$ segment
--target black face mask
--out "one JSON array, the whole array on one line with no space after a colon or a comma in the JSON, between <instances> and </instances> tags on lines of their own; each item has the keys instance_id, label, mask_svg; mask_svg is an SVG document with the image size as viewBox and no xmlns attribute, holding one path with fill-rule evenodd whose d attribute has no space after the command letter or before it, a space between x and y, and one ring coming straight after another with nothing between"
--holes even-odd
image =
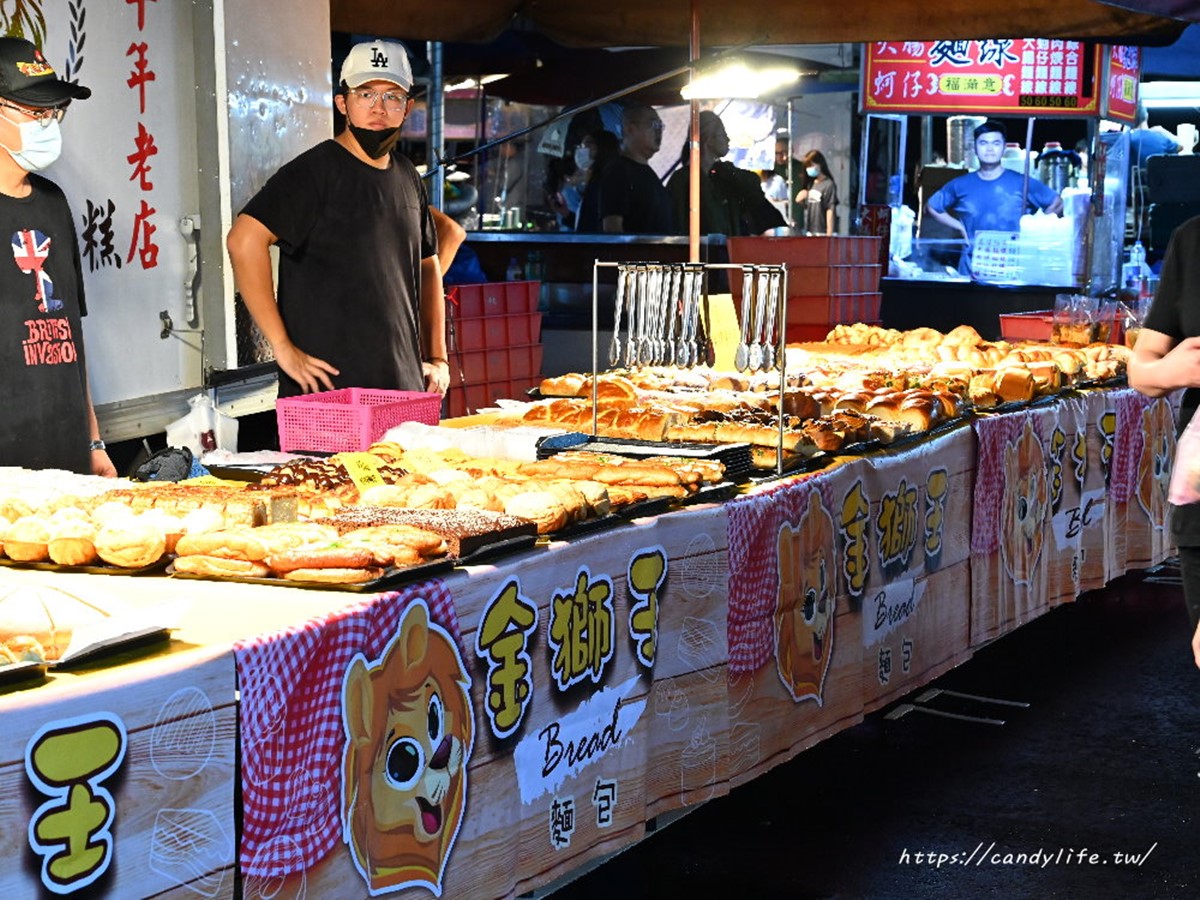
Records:
<instances>
[{"instance_id":1,"label":"black face mask","mask_svg":"<svg viewBox=\"0 0 1200 900\"><path fill-rule=\"evenodd\" d=\"M400 135L400 127L379 130L367 129L349 124L349 129L366 154L373 159L379 159L391 152L397 143Z\"/></svg>"}]
</instances>

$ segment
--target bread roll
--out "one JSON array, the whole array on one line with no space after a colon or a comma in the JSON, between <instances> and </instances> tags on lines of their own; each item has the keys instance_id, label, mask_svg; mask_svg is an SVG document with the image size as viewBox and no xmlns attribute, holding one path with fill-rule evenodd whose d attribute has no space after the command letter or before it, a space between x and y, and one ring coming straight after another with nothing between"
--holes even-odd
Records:
<instances>
[{"instance_id":1,"label":"bread roll","mask_svg":"<svg viewBox=\"0 0 1200 900\"><path fill-rule=\"evenodd\" d=\"M505 502L504 512L535 522L539 535L559 530L568 523L568 513L560 501L554 494L547 491L531 490L514 495Z\"/></svg>"},{"instance_id":2,"label":"bread roll","mask_svg":"<svg viewBox=\"0 0 1200 900\"><path fill-rule=\"evenodd\" d=\"M101 559L110 564L125 568L142 568L158 561L166 551L166 536L161 527L151 522L136 519L103 527L97 532L95 540L96 550Z\"/></svg>"},{"instance_id":3,"label":"bread roll","mask_svg":"<svg viewBox=\"0 0 1200 900\"><path fill-rule=\"evenodd\" d=\"M1028 369L1011 367L996 371L994 389L1003 402L1021 402L1033 400L1035 387L1032 374Z\"/></svg>"},{"instance_id":4,"label":"bread roll","mask_svg":"<svg viewBox=\"0 0 1200 900\"><path fill-rule=\"evenodd\" d=\"M381 577L384 573L381 568L371 567L369 568L329 568L297 569L284 573L282 577L289 581L319 583L339 583L344 584L369 582Z\"/></svg>"},{"instance_id":5,"label":"bread roll","mask_svg":"<svg viewBox=\"0 0 1200 900\"><path fill-rule=\"evenodd\" d=\"M66 566L79 566L93 564L99 559L95 544L96 527L88 520L70 520L55 523L47 544L48 555L53 562Z\"/></svg>"},{"instance_id":6,"label":"bread roll","mask_svg":"<svg viewBox=\"0 0 1200 900\"><path fill-rule=\"evenodd\" d=\"M374 563L374 554L361 546L355 546L339 542L316 545L303 545L273 553L263 561L275 572L283 573L299 569L332 568L366 568Z\"/></svg>"},{"instance_id":7,"label":"bread roll","mask_svg":"<svg viewBox=\"0 0 1200 900\"><path fill-rule=\"evenodd\" d=\"M201 555L260 562L264 559L269 549L254 534L255 529L244 526L239 526L218 531L205 532L197 534L184 534L177 543L176 552L179 556Z\"/></svg>"},{"instance_id":8,"label":"bread roll","mask_svg":"<svg viewBox=\"0 0 1200 900\"><path fill-rule=\"evenodd\" d=\"M37 515L26 515L16 520L7 530L4 537L4 544L6 555L15 561L26 562L43 562L49 560L48 546L51 524L48 517Z\"/></svg>"},{"instance_id":9,"label":"bread roll","mask_svg":"<svg viewBox=\"0 0 1200 900\"><path fill-rule=\"evenodd\" d=\"M261 562L204 555L178 556L172 563L173 570L178 573L209 577L267 577L271 575L271 570Z\"/></svg>"}]
</instances>

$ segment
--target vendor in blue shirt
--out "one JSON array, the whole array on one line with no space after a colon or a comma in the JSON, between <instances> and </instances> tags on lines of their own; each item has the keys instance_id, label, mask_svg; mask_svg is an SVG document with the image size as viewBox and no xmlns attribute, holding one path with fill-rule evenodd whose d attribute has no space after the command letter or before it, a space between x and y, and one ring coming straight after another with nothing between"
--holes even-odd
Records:
<instances>
[{"instance_id":1,"label":"vendor in blue shirt","mask_svg":"<svg viewBox=\"0 0 1200 900\"><path fill-rule=\"evenodd\" d=\"M975 234L980 231L1020 232L1021 215L1039 209L1048 214L1062 215L1063 201L1057 192L1035 178L1029 178L1025 207L1022 209L1022 197L1025 192L1025 176L1002 166L1001 162L1006 143L1006 132L1003 124L994 120L988 120L974 129L974 142L979 168L948 182L927 201L927 211L933 218L962 235L973 246Z\"/></svg>"}]
</instances>

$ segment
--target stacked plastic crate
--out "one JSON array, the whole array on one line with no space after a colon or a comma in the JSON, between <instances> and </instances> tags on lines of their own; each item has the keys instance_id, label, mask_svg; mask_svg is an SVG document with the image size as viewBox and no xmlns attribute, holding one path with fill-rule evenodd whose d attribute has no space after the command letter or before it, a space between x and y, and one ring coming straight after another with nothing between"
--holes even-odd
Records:
<instances>
[{"instance_id":1,"label":"stacked plastic crate","mask_svg":"<svg viewBox=\"0 0 1200 900\"><path fill-rule=\"evenodd\" d=\"M540 384L543 349L541 341L541 314L538 310L540 281L512 281L459 285L447 305L447 345L449 350L450 384L446 400L446 417L456 417L470 414L503 398L525 398L529 389Z\"/></svg>"},{"instance_id":2,"label":"stacked plastic crate","mask_svg":"<svg viewBox=\"0 0 1200 900\"><path fill-rule=\"evenodd\" d=\"M788 268L788 292L785 321L787 342L818 341L823 339L834 325L855 323L878 324L880 317L881 238L872 236L807 237L731 237L726 241L730 263L761 264L786 264ZM739 270L732 270L730 279L735 301L740 310L741 279Z\"/></svg>"}]
</instances>

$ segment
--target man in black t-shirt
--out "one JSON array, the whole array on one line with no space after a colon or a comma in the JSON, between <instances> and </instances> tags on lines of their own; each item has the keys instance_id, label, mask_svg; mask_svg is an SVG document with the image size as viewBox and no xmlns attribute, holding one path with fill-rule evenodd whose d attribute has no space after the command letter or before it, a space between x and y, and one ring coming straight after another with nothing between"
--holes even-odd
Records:
<instances>
[{"instance_id":1,"label":"man in black t-shirt","mask_svg":"<svg viewBox=\"0 0 1200 900\"><path fill-rule=\"evenodd\" d=\"M436 229L424 185L411 162L393 151L412 102L409 94L413 81L406 50L398 42L374 41L353 46L343 65L335 105L346 120L346 129L284 165L245 206L226 238L237 286L249 312L271 347L280 370L279 396L346 387L436 391L444 394L448 385L444 299ZM278 300L274 288L269 250L273 243L280 248Z\"/></svg>"},{"instance_id":2,"label":"man in black t-shirt","mask_svg":"<svg viewBox=\"0 0 1200 900\"><path fill-rule=\"evenodd\" d=\"M1181 433L1195 414L1200 400L1200 303L1195 296L1200 283L1200 220L1199 216L1185 222L1173 232L1162 265L1160 282L1128 364L1129 384L1141 393L1157 398L1184 387L1178 426ZM1184 595L1193 631L1192 645L1196 663L1200 667L1200 503L1171 507L1171 536L1178 549Z\"/></svg>"},{"instance_id":3,"label":"man in black t-shirt","mask_svg":"<svg viewBox=\"0 0 1200 900\"><path fill-rule=\"evenodd\" d=\"M647 104L631 103L623 108L621 153L606 167L599 184L599 206L602 228L605 233L650 234L660 235L673 234L676 230L671 196L647 161L657 153L661 145L663 123L657 112Z\"/></svg>"}]
</instances>

